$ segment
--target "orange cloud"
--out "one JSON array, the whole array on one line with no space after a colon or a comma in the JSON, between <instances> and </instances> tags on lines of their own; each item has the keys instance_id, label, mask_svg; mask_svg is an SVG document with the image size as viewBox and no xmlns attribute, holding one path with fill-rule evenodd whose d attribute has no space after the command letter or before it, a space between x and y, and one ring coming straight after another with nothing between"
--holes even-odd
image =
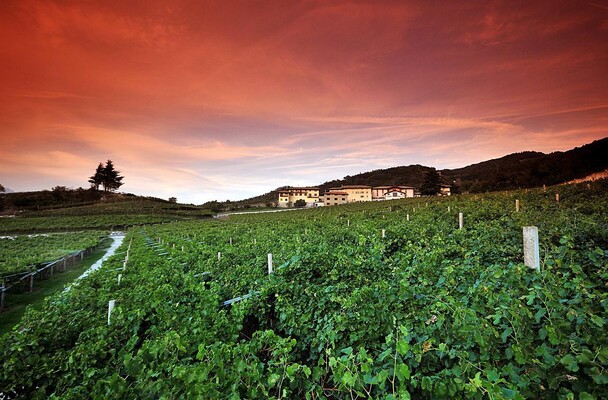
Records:
<instances>
[{"instance_id":1,"label":"orange cloud","mask_svg":"<svg viewBox=\"0 0 608 400\"><path fill-rule=\"evenodd\" d=\"M232 197L258 194L285 184L312 184L368 169L415 163L451 168L520 150L560 151L606 136L608 85L605 75L607 34L604 4L580 4L566 0L515 5L497 1L449 2L439 8L429 2L353 1L228 2L165 1L89 3L51 0L5 0L0 7L0 88L0 183L20 190L52 187L58 184L82 186L98 162L111 157L127 177L124 190L163 195L171 193L196 202L225 196L226 189L237 182L242 189Z\"/></svg>"}]
</instances>

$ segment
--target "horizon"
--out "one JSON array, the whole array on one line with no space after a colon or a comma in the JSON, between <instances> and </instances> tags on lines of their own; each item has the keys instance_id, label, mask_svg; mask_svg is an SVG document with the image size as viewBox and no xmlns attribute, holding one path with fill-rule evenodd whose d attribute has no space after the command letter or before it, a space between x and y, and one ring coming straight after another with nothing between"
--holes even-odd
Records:
<instances>
[{"instance_id":1,"label":"horizon","mask_svg":"<svg viewBox=\"0 0 608 400\"><path fill-rule=\"evenodd\" d=\"M260 195L282 186L309 186L372 170L419 164L440 169L454 169L524 151L552 152L569 150L608 136L608 81L604 78L608 57L608 0L582 4L565 0L547 4L482 1L442 4L440 9L429 3L347 1L332 3L309 1L252 4L242 0L228 4L160 1L94 4L66 1L7 0L0 7L0 31L2 35L0 81L5 96L0 96L0 184L15 191L50 190L53 186L86 187L99 162L110 159L125 178L119 191L201 205L209 200L236 201Z\"/></svg>"}]
</instances>

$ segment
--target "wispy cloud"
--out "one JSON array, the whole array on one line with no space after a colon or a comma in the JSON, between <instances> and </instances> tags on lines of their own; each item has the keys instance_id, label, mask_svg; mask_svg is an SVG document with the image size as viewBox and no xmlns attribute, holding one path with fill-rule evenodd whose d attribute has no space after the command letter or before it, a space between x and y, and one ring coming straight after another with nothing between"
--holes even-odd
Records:
<instances>
[{"instance_id":1,"label":"wispy cloud","mask_svg":"<svg viewBox=\"0 0 608 400\"><path fill-rule=\"evenodd\" d=\"M371 169L418 163L444 168L457 167L520 150L554 151L567 149L606 136L608 87L605 72L608 29L599 2L581 5L567 0L514 7L499 1L450 2L440 7L422 2L362 1L321 2L309 1L269 2L253 5L249 2L168 2L160 1L95 3L26 0L6 2L0 13L0 60L0 182L17 190L84 185L99 161L111 158L125 175L125 190L196 202L255 195L285 184L312 184Z\"/></svg>"}]
</instances>

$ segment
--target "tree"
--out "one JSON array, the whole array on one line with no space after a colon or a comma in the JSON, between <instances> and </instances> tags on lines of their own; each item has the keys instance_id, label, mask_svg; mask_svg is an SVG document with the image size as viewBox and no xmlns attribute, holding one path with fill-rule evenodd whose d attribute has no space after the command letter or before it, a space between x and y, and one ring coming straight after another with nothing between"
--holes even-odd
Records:
<instances>
[{"instance_id":1,"label":"tree","mask_svg":"<svg viewBox=\"0 0 608 400\"><path fill-rule=\"evenodd\" d=\"M95 190L99 190L99 186L103 184L104 180L104 167L102 162L98 166L94 175L90 177L88 182L91 183L91 187L95 189Z\"/></svg>"},{"instance_id":2,"label":"tree","mask_svg":"<svg viewBox=\"0 0 608 400\"><path fill-rule=\"evenodd\" d=\"M421 195L427 195L432 196L436 195L440 192L441 186L441 178L439 174L434 167L426 172L424 179L420 188Z\"/></svg>"},{"instance_id":3,"label":"tree","mask_svg":"<svg viewBox=\"0 0 608 400\"><path fill-rule=\"evenodd\" d=\"M115 170L113 164L111 160L107 160L106 164L103 170L104 179L102 183L104 187L104 191L108 192L117 190L117 189L124 184L121 182L124 177L119 175L119 171Z\"/></svg>"},{"instance_id":4,"label":"tree","mask_svg":"<svg viewBox=\"0 0 608 400\"><path fill-rule=\"evenodd\" d=\"M117 190L121 186L123 185L122 180L124 177L119 175L119 171L115 171L113 163L111 160L107 160L105 167L102 162L98 166L94 175L90 177L89 182L91 183L91 187L95 189L95 190L99 190L99 186L103 186L106 192Z\"/></svg>"},{"instance_id":5,"label":"tree","mask_svg":"<svg viewBox=\"0 0 608 400\"><path fill-rule=\"evenodd\" d=\"M306 206L306 201L302 199L295 200L294 207L298 208L302 208Z\"/></svg>"}]
</instances>

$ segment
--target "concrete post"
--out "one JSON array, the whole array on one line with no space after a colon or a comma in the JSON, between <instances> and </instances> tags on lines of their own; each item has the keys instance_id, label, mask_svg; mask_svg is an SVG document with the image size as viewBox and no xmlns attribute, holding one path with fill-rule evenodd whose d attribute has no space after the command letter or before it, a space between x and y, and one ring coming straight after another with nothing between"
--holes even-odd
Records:
<instances>
[{"instance_id":1,"label":"concrete post","mask_svg":"<svg viewBox=\"0 0 608 400\"><path fill-rule=\"evenodd\" d=\"M385 238L386 236L386 234L385 229L382 229L382 238Z\"/></svg>"},{"instance_id":2,"label":"concrete post","mask_svg":"<svg viewBox=\"0 0 608 400\"><path fill-rule=\"evenodd\" d=\"M464 221L463 214L462 212L458 214L459 228L459 229L463 229Z\"/></svg>"},{"instance_id":3,"label":"concrete post","mask_svg":"<svg viewBox=\"0 0 608 400\"><path fill-rule=\"evenodd\" d=\"M273 257L271 253L269 253L268 256L268 273L269 275L273 273Z\"/></svg>"},{"instance_id":4,"label":"concrete post","mask_svg":"<svg viewBox=\"0 0 608 400\"><path fill-rule=\"evenodd\" d=\"M117 279L118 285L120 285L122 277L122 274L118 274L118 278Z\"/></svg>"},{"instance_id":5,"label":"concrete post","mask_svg":"<svg viewBox=\"0 0 608 400\"><path fill-rule=\"evenodd\" d=\"M560 200L560 196L558 192L557 194L556 192L555 197L556 202L560 203L559 202Z\"/></svg>"},{"instance_id":6,"label":"concrete post","mask_svg":"<svg viewBox=\"0 0 608 400\"><path fill-rule=\"evenodd\" d=\"M524 264L530 268L537 270L540 270L539 252L538 227L534 226L523 227L523 235L524 257Z\"/></svg>"},{"instance_id":7,"label":"concrete post","mask_svg":"<svg viewBox=\"0 0 608 400\"><path fill-rule=\"evenodd\" d=\"M221 252L218 252L217 255L218 262L219 261L221 260Z\"/></svg>"},{"instance_id":8,"label":"concrete post","mask_svg":"<svg viewBox=\"0 0 608 400\"><path fill-rule=\"evenodd\" d=\"M517 198L515 201L515 204L516 212L519 212L520 210L520 202Z\"/></svg>"},{"instance_id":9,"label":"concrete post","mask_svg":"<svg viewBox=\"0 0 608 400\"><path fill-rule=\"evenodd\" d=\"M406 214L406 221L410 221L410 217L409 214Z\"/></svg>"},{"instance_id":10,"label":"concrete post","mask_svg":"<svg viewBox=\"0 0 608 400\"><path fill-rule=\"evenodd\" d=\"M108 306L108 325L110 325L111 321L111 315L113 310L115 306L115 300L110 300Z\"/></svg>"}]
</instances>

